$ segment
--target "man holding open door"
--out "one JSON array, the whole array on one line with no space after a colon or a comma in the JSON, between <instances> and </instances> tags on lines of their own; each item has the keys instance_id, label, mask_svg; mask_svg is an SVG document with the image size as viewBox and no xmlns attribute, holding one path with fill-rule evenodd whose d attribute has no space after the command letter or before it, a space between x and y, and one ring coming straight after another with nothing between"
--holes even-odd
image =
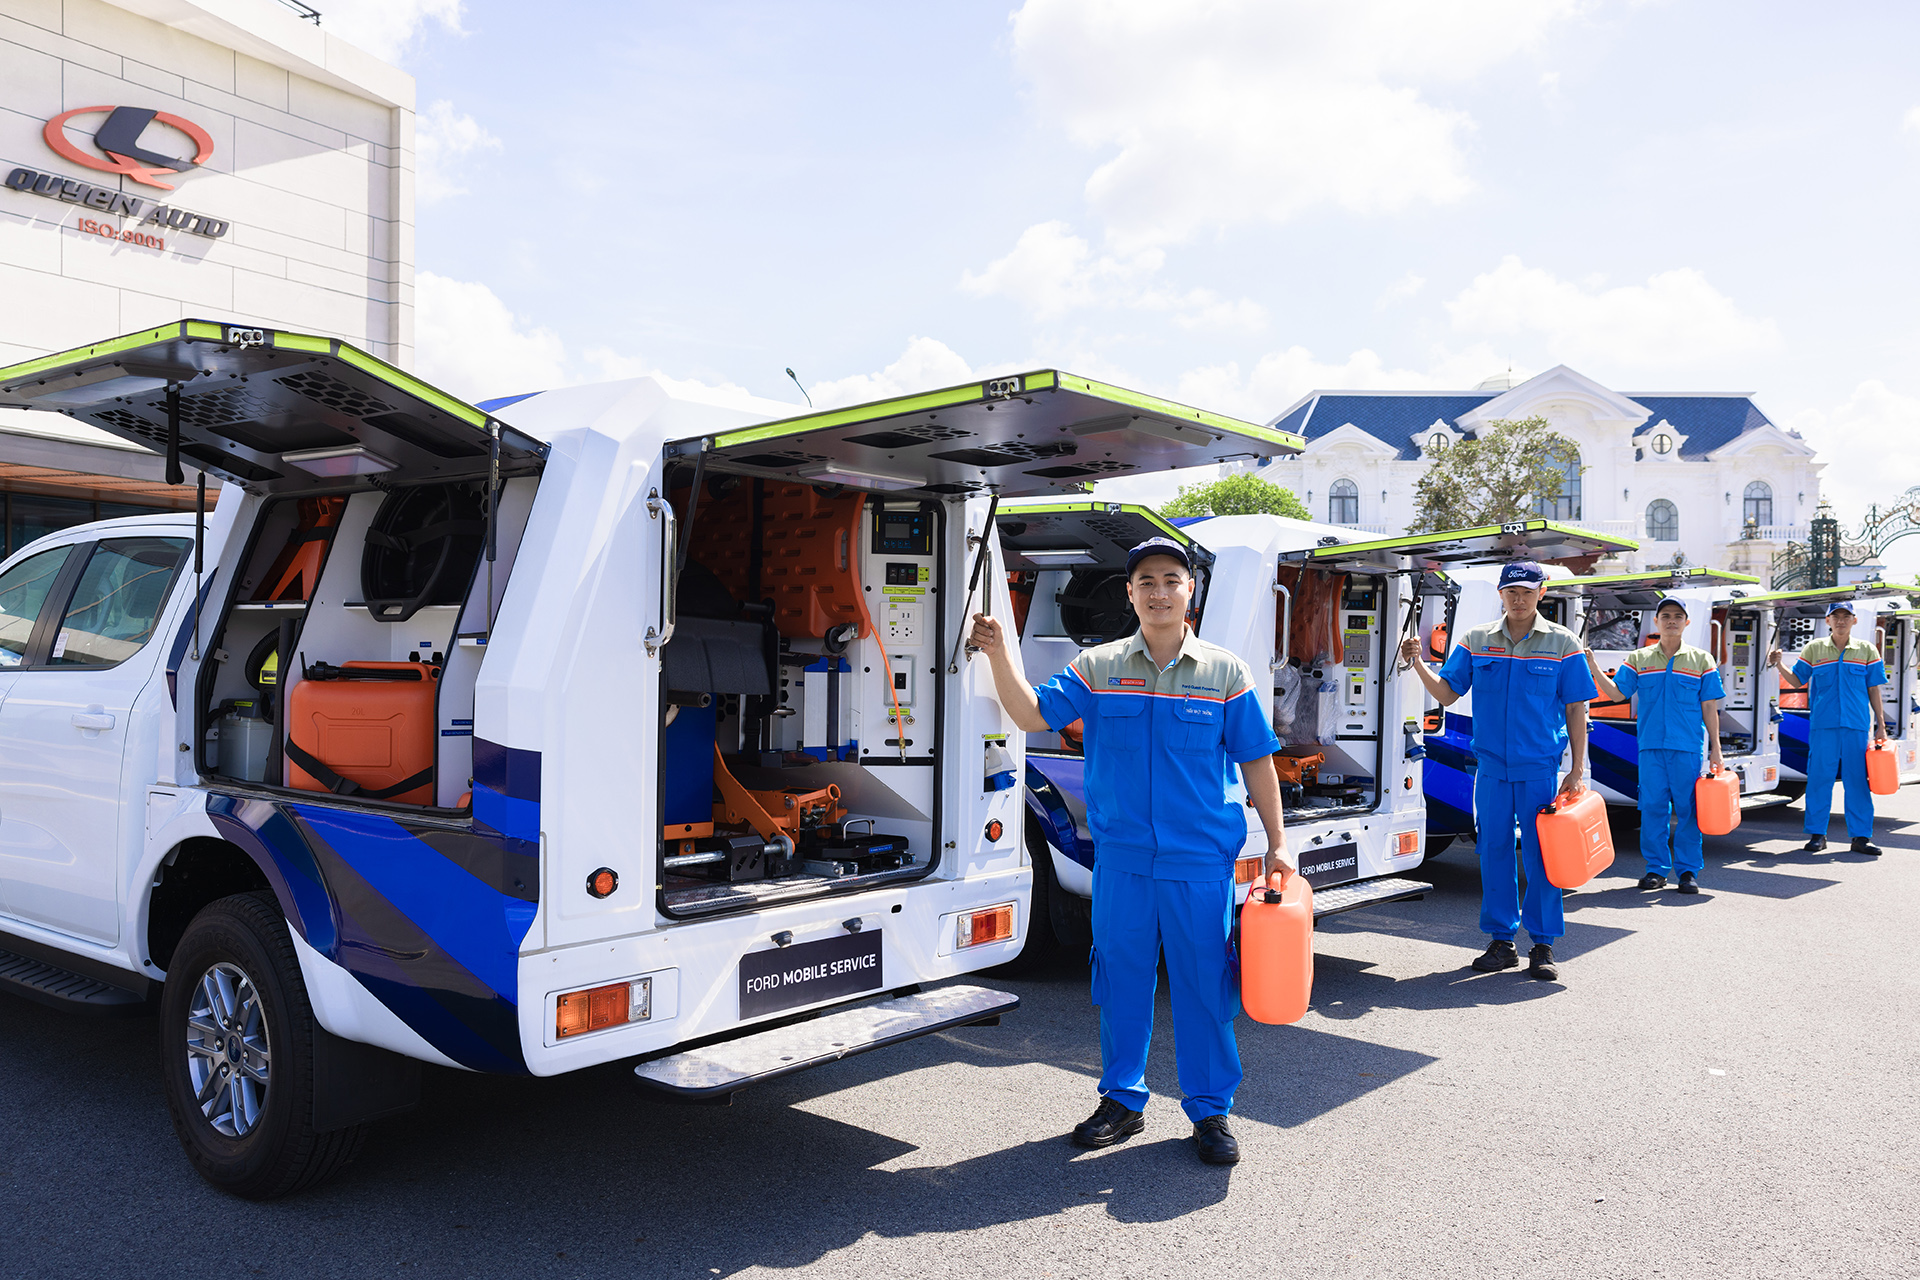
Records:
<instances>
[{"instance_id":1,"label":"man holding open door","mask_svg":"<svg viewBox=\"0 0 1920 1280\"><path fill-rule=\"evenodd\" d=\"M1880 652L1871 644L1851 637L1856 618L1851 601L1835 600L1827 611L1828 636L1810 642L1790 670L1777 647L1769 656L1769 665L1779 671L1783 687L1809 688L1809 750L1804 808L1807 853L1825 850L1836 774L1843 781L1846 825L1851 841L1850 852L1878 856L1883 851L1871 842L1875 812L1865 767L1869 733L1876 747L1885 743L1887 716L1882 695L1888 678Z\"/></svg>"},{"instance_id":2,"label":"man holding open door","mask_svg":"<svg viewBox=\"0 0 1920 1280\"><path fill-rule=\"evenodd\" d=\"M1587 742L1587 704L1597 693L1580 639L1537 613L1547 575L1536 562L1513 562L1503 566L1497 583L1504 616L1460 635L1439 673L1422 658L1418 639L1405 640L1400 655L1443 708L1471 690L1474 695L1472 742L1477 759L1474 801L1483 896L1481 927L1491 938L1486 952L1472 962L1474 969L1491 972L1518 966L1515 932L1523 923L1533 943L1529 956L1529 976L1551 982L1559 977L1551 946L1564 934L1563 894L1548 881L1541 857L1535 816L1556 796L1555 780L1563 754L1571 743L1570 767L1557 792L1571 796L1582 790ZM1527 880L1523 909L1514 854L1516 826Z\"/></svg>"},{"instance_id":3,"label":"man holding open door","mask_svg":"<svg viewBox=\"0 0 1920 1280\"><path fill-rule=\"evenodd\" d=\"M1279 747L1246 664L1233 653L1195 637L1185 621L1193 595L1192 565L1185 546L1156 537L1130 550L1126 593L1141 623L1136 635L1085 650L1043 687L1030 686L1000 622L976 613L969 642L990 660L999 702L1021 731L1044 732L1083 720L1088 815L1096 846L1093 898L1093 1001L1101 1008L1101 1103L1072 1136L1081 1146L1105 1147L1142 1130L1158 958L1165 948L1179 1076L1200 1159L1218 1165L1238 1162L1239 1148L1225 1120L1242 1075L1232 1023L1240 1008L1230 943L1236 894L1234 864L1246 839L1245 814L1232 787L1229 760L1238 765L1267 837L1266 881L1297 870L1285 850L1278 779L1270 757Z\"/></svg>"}]
</instances>

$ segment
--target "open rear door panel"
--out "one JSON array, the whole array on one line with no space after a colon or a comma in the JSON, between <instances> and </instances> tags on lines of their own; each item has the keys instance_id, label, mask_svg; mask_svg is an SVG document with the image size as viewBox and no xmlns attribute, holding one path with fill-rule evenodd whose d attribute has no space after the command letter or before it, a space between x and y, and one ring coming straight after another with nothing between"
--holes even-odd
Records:
<instances>
[{"instance_id":1,"label":"open rear door panel","mask_svg":"<svg viewBox=\"0 0 1920 1280\"><path fill-rule=\"evenodd\" d=\"M1007 570L1100 569L1123 571L1131 548L1153 537L1164 537L1186 548L1198 568L1213 563L1213 554L1149 508L1134 504L1065 501L1024 503L1000 507L996 521Z\"/></svg>"},{"instance_id":2,"label":"open rear door panel","mask_svg":"<svg viewBox=\"0 0 1920 1280\"><path fill-rule=\"evenodd\" d=\"M175 417L182 462L261 494L294 494L311 489L335 489L357 477L379 476L392 483L484 477L491 467L496 430L503 474L536 469L546 447L486 414L337 339L191 320L0 368L0 406L54 411L164 453Z\"/></svg>"},{"instance_id":3,"label":"open rear door panel","mask_svg":"<svg viewBox=\"0 0 1920 1280\"><path fill-rule=\"evenodd\" d=\"M1730 571L1688 566L1671 570L1646 571L1641 573L1557 579L1546 584L1549 595L1581 595L1593 600L1606 602L1609 607L1640 609L1651 608L1665 595L1673 591L1704 588L1758 586L1759 579Z\"/></svg>"},{"instance_id":4,"label":"open rear door panel","mask_svg":"<svg viewBox=\"0 0 1920 1280\"><path fill-rule=\"evenodd\" d=\"M1837 599L1854 600L1880 600L1901 597L1920 601L1920 585L1892 583L1864 583L1859 584L1791 591L1750 594L1730 600L1731 607L1743 609L1770 607L1783 616L1822 616L1831 602Z\"/></svg>"},{"instance_id":5,"label":"open rear door panel","mask_svg":"<svg viewBox=\"0 0 1920 1280\"><path fill-rule=\"evenodd\" d=\"M1539 519L1494 526L1411 535L1390 539L1325 545L1308 550L1283 553L1280 560L1347 572L1390 573L1412 569L1435 570L1526 560L1545 562L1589 562L1604 555L1639 549L1637 543Z\"/></svg>"},{"instance_id":6,"label":"open rear door panel","mask_svg":"<svg viewBox=\"0 0 1920 1280\"><path fill-rule=\"evenodd\" d=\"M680 456L705 451L709 466L721 471L879 491L906 491L943 496L992 491L1006 498L1070 490L1099 479L1244 459L1290 456L1305 446L1300 437L1053 370L1043 370L862 406L782 420L703 439L677 441L668 450Z\"/></svg>"}]
</instances>

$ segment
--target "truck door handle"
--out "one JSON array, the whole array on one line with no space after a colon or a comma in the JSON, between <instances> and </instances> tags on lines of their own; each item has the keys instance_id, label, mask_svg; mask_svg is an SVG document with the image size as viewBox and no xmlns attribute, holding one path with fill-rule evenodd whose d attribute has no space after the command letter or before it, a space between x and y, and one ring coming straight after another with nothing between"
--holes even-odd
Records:
<instances>
[{"instance_id":1,"label":"truck door handle","mask_svg":"<svg viewBox=\"0 0 1920 1280\"><path fill-rule=\"evenodd\" d=\"M75 713L72 717L72 722L75 727L85 730L96 731L111 730L115 724L115 717L110 713L95 709L89 709L88 711Z\"/></svg>"}]
</instances>

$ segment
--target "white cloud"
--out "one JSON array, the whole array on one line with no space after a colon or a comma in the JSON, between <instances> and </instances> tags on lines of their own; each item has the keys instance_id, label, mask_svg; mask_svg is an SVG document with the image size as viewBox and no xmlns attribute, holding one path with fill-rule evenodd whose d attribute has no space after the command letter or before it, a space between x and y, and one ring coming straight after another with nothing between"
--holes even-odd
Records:
<instances>
[{"instance_id":1,"label":"white cloud","mask_svg":"<svg viewBox=\"0 0 1920 1280\"><path fill-rule=\"evenodd\" d=\"M1267 354L1245 372L1237 362L1196 368L1181 375L1171 395L1175 400L1257 422L1267 422L1313 390L1466 390L1506 366L1505 361L1485 345L1476 345L1460 352L1436 347L1425 369L1391 368L1371 349L1356 350L1340 363L1321 362L1305 347L1295 346ZM1516 369L1516 381L1527 375Z\"/></svg>"},{"instance_id":2,"label":"white cloud","mask_svg":"<svg viewBox=\"0 0 1920 1280\"><path fill-rule=\"evenodd\" d=\"M1162 0L1030 0L1012 19L1013 53L1043 117L1060 124L1072 139L1107 157L1086 181L1086 196L1121 245L1175 243L1204 228L1257 220L1282 221L1320 204L1367 215L1459 199L1473 187L1460 143L1473 126L1469 116L1423 98L1427 86L1464 82L1536 45L1554 25L1580 10L1583 0L1342 0L1215 0L1207 5L1169 4Z\"/></svg>"},{"instance_id":3,"label":"white cloud","mask_svg":"<svg viewBox=\"0 0 1920 1280\"><path fill-rule=\"evenodd\" d=\"M1765 354L1781 348L1781 335L1772 320L1745 314L1734 301L1715 289L1698 269L1681 268L1654 274L1645 284L1605 288L1599 280L1578 283L1562 280L1539 268L1526 268L1518 257L1508 256L1493 270L1477 277L1447 305L1455 331L1478 337L1533 337L1543 341L1552 361L1579 365L1600 376L1617 378L1642 371L1695 370L1702 365Z\"/></svg>"},{"instance_id":4,"label":"white cloud","mask_svg":"<svg viewBox=\"0 0 1920 1280\"><path fill-rule=\"evenodd\" d=\"M877 373L856 374L839 379L815 383L807 390L815 408L828 408L861 403L965 383L986 374L986 370L976 370L962 357L937 339L912 336L900 358Z\"/></svg>"},{"instance_id":5,"label":"white cloud","mask_svg":"<svg viewBox=\"0 0 1920 1280\"><path fill-rule=\"evenodd\" d=\"M460 162L482 151L501 151L501 141L468 115L456 112L449 101L439 100L418 115L416 125L416 197L419 203L426 204L468 192L459 175Z\"/></svg>"},{"instance_id":6,"label":"white cloud","mask_svg":"<svg viewBox=\"0 0 1920 1280\"><path fill-rule=\"evenodd\" d=\"M1090 307L1121 308L1170 313L1176 325L1188 329L1257 330L1266 324L1266 308L1248 298L1228 299L1208 289L1177 290L1150 283L1165 261L1165 253L1157 248L1095 254L1088 241L1074 233L1069 224L1056 220L1029 226L1011 251L979 272L963 272L960 291L977 297L1006 296L1025 308L1035 320L1056 319L1070 311Z\"/></svg>"},{"instance_id":7,"label":"white cloud","mask_svg":"<svg viewBox=\"0 0 1920 1280\"><path fill-rule=\"evenodd\" d=\"M1425 286L1426 278L1410 270L1384 292L1380 301L1382 307L1410 299L1419 293Z\"/></svg>"},{"instance_id":8,"label":"white cloud","mask_svg":"<svg viewBox=\"0 0 1920 1280\"><path fill-rule=\"evenodd\" d=\"M1902 121L1902 127L1903 131L1920 133L1920 106L1915 106L1906 112Z\"/></svg>"},{"instance_id":9,"label":"white cloud","mask_svg":"<svg viewBox=\"0 0 1920 1280\"><path fill-rule=\"evenodd\" d=\"M458 281L422 271L416 281L416 367L423 379L469 401L548 389L577 380L569 376L564 342L554 331L533 326L513 313L484 283Z\"/></svg>"},{"instance_id":10,"label":"white cloud","mask_svg":"<svg viewBox=\"0 0 1920 1280\"><path fill-rule=\"evenodd\" d=\"M1781 424L1799 431L1827 465L1821 477L1822 492L1834 506L1844 526L1857 526L1871 503L1885 507L1911 487L1920 486L1920 450L1909 445L1920 426L1920 398L1896 392L1878 379L1861 382L1846 400L1830 409L1810 409L1791 416Z\"/></svg>"},{"instance_id":11,"label":"white cloud","mask_svg":"<svg viewBox=\"0 0 1920 1280\"><path fill-rule=\"evenodd\" d=\"M386 61L397 61L415 37L428 22L436 23L452 34L464 34L460 22L464 7L463 0L329 0L322 8L321 28Z\"/></svg>"}]
</instances>

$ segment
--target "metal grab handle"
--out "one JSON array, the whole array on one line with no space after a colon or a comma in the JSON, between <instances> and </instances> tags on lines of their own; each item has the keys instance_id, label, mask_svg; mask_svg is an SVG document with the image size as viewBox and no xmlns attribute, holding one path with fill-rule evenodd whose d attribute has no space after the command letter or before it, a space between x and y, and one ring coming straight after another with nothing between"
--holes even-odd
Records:
<instances>
[{"instance_id":1,"label":"metal grab handle","mask_svg":"<svg viewBox=\"0 0 1920 1280\"><path fill-rule=\"evenodd\" d=\"M657 489L649 492L647 504L650 519L662 519L661 547L660 629L649 626L643 639L648 656L655 656L671 641L677 625L677 518L671 503L662 498Z\"/></svg>"},{"instance_id":2,"label":"metal grab handle","mask_svg":"<svg viewBox=\"0 0 1920 1280\"><path fill-rule=\"evenodd\" d=\"M115 717L110 713L91 710L87 712L74 713L71 719L74 726L83 730L98 731L111 730L115 724Z\"/></svg>"},{"instance_id":3,"label":"metal grab handle","mask_svg":"<svg viewBox=\"0 0 1920 1280\"><path fill-rule=\"evenodd\" d=\"M1274 591L1284 598L1283 617L1280 632L1281 649L1278 658L1272 665L1272 669L1277 671L1290 661L1290 642L1292 597L1288 587L1276 581L1274 585Z\"/></svg>"}]
</instances>

